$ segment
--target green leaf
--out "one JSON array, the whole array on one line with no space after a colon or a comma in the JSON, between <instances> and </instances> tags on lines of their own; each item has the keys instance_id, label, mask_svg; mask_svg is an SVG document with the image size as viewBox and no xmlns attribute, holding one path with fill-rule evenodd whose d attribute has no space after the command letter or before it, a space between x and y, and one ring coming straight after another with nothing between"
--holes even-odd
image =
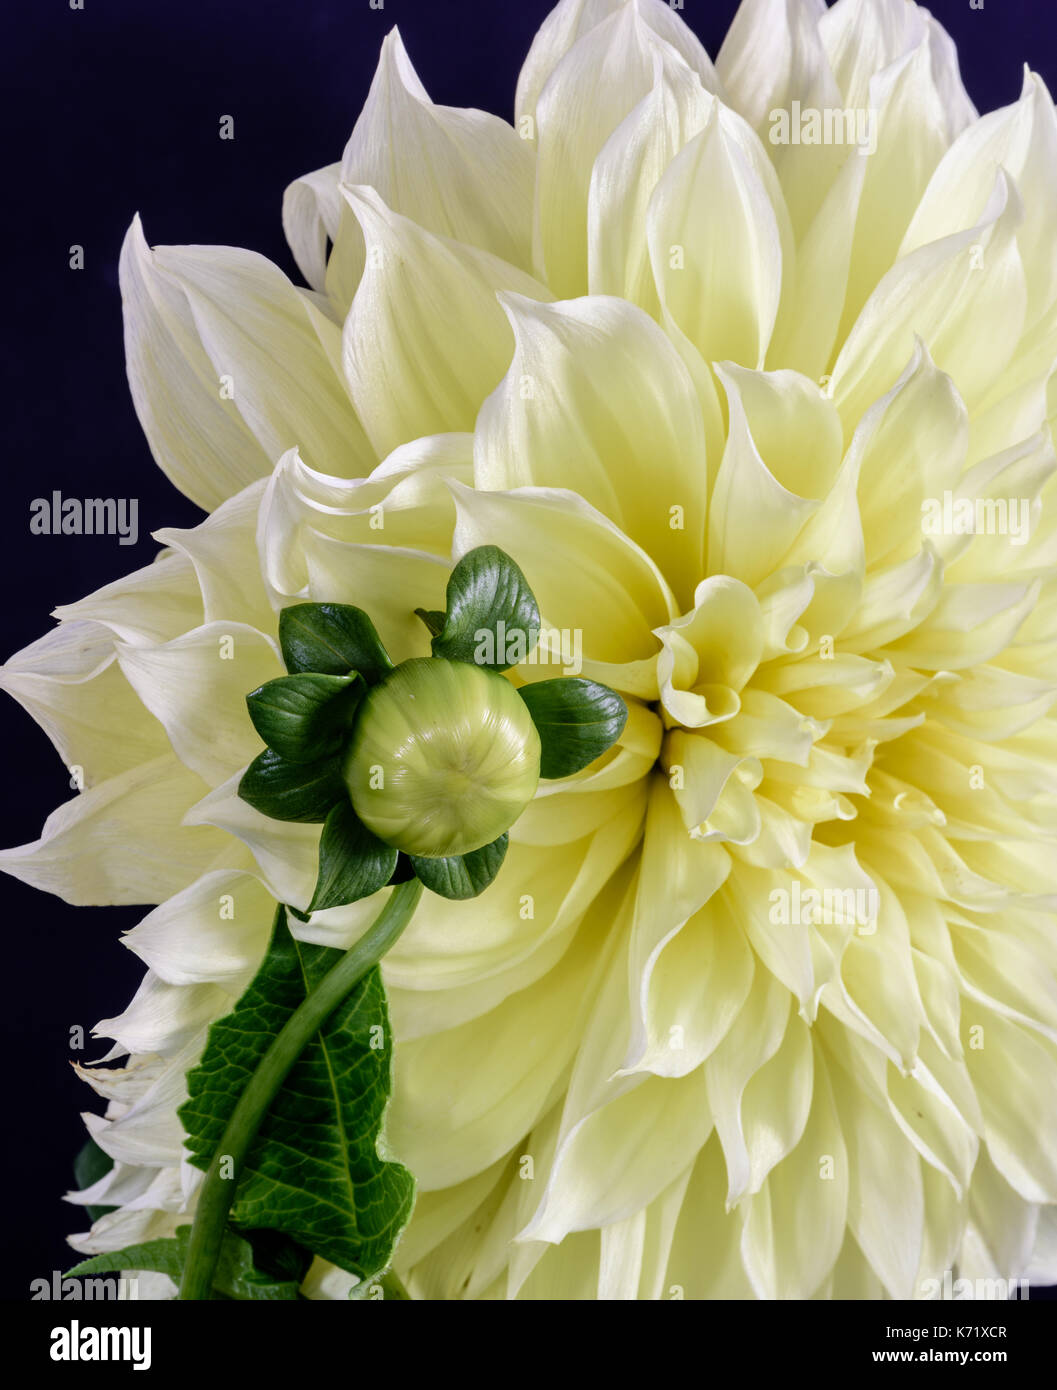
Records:
<instances>
[{"instance_id":1,"label":"green leaf","mask_svg":"<svg viewBox=\"0 0 1057 1390\"><path fill-rule=\"evenodd\" d=\"M320 843L319 872L313 897L308 909L310 913L357 901L374 893L387 884L397 864L398 850L377 838L359 819L346 795L345 800L336 805L326 818Z\"/></svg>"},{"instance_id":2,"label":"green leaf","mask_svg":"<svg viewBox=\"0 0 1057 1390\"><path fill-rule=\"evenodd\" d=\"M81 1262L68 1271L66 1277L79 1277L125 1270L162 1273L178 1281L182 1273L191 1225L177 1227L177 1236L155 1239L145 1243L94 1256Z\"/></svg>"},{"instance_id":3,"label":"green leaf","mask_svg":"<svg viewBox=\"0 0 1057 1390\"><path fill-rule=\"evenodd\" d=\"M261 1271L255 1263L253 1248L247 1240L231 1231L224 1238L214 1280L214 1292L221 1298L244 1301L288 1301L298 1299L300 1279L276 1279ZM83 1277L126 1270L163 1273L179 1283L185 1264L191 1229L190 1224L177 1227L174 1237L162 1238L89 1258L68 1271L67 1277Z\"/></svg>"},{"instance_id":4,"label":"green leaf","mask_svg":"<svg viewBox=\"0 0 1057 1390\"><path fill-rule=\"evenodd\" d=\"M282 757L296 763L308 763L337 753L350 728L356 708L367 687L360 675L339 676L303 673L271 680L246 696L251 721L264 742Z\"/></svg>"},{"instance_id":5,"label":"green leaf","mask_svg":"<svg viewBox=\"0 0 1057 1390\"><path fill-rule=\"evenodd\" d=\"M509 556L496 546L482 546L468 552L454 567L447 586L447 615L443 631L433 638L432 651L435 656L484 666L497 671L505 670L525 659L535 646L539 636L540 616L536 601L522 571Z\"/></svg>"},{"instance_id":6,"label":"green leaf","mask_svg":"<svg viewBox=\"0 0 1057 1390\"><path fill-rule=\"evenodd\" d=\"M382 678L393 665L369 616L357 607L341 604L304 603L283 609L279 616L279 639L285 664L290 673L310 672L337 675L359 672L370 685Z\"/></svg>"},{"instance_id":7,"label":"green leaf","mask_svg":"<svg viewBox=\"0 0 1057 1390\"><path fill-rule=\"evenodd\" d=\"M464 900L478 896L495 878L506 855L509 836L505 833L495 841L479 849L460 856L438 857L434 858L410 856L417 877L431 891L449 899Z\"/></svg>"},{"instance_id":8,"label":"green leaf","mask_svg":"<svg viewBox=\"0 0 1057 1390\"><path fill-rule=\"evenodd\" d=\"M246 1237L252 1251L253 1264L259 1275L270 1277L273 1282L292 1282L299 1287L307 1275L313 1260L312 1253L299 1244L280 1232L263 1229L247 1232Z\"/></svg>"},{"instance_id":9,"label":"green leaf","mask_svg":"<svg viewBox=\"0 0 1057 1390\"><path fill-rule=\"evenodd\" d=\"M274 819L293 822L323 822L337 801L348 796L338 759L333 756L308 763L290 762L271 749L267 749L249 765L240 782L238 792L241 798L261 813Z\"/></svg>"},{"instance_id":10,"label":"green leaf","mask_svg":"<svg viewBox=\"0 0 1057 1390\"><path fill-rule=\"evenodd\" d=\"M423 622L432 636L436 636L443 630L446 620L445 613L434 610L426 610L422 608L416 608L414 612Z\"/></svg>"},{"instance_id":11,"label":"green leaf","mask_svg":"<svg viewBox=\"0 0 1057 1390\"><path fill-rule=\"evenodd\" d=\"M113 1168L113 1159L100 1148L93 1139L89 1139L79 1151L73 1163L75 1181L79 1190L83 1191L92 1186ZM93 1205L84 1208L93 1223L109 1212L116 1209L112 1206Z\"/></svg>"},{"instance_id":12,"label":"green leaf","mask_svg":"<svg viewBox=\"0 0 1057 1390\"><path fill-rule=\"evenodd\" d=\"M271 1105L246 1158L231 1213L232 1224L243 1230L265 1229L283 1232L311 1252L364 1279L386 1268L413 1204L414 1180L406 1169L379 1156L379 1138L391 1088L391 1036L380 972L376 967L362 979L303 1051ZM192 1163L207 1169L236 1103L276 1035L309 992L343 955L340 951L295 941L280 911L268 953L254 979L232 1013L212 1025L201 1062L188 1076L189 1098L178 1112L187 1132Z\"/></svg>"},{"instance_id":13,"label":"green leaf","mask_svg":"<svg viewBox=\"0 0 1057 1390\"><path fill-rule=\"evenodd\" d=\"M610 748L622 734L627 718L627 708L621 697L604 685L578 677L566 677L525 685L518 691L528 708L541 740L541 777L551 779L565 777L581 770Z\"/></svg>"},{"instance_id":14,"label":"green leaf","mask_svg":"<svg viewBox=\"0 0 1057 1390\"><path fill-rule=\"evenodd\" d=\"M214 1279L214 1289L228 1298L243 1301L289 1301L298 1299L300 1283L307 1272L307 1263L302 1262L302 1267L294 1277L278 1278L262 1269L257 1253L249 1240L229 1231L225 1236ZM178 1234L186 1229L189 1237L190 1228L178 1228Z\"/></svg>"}]
</instances>

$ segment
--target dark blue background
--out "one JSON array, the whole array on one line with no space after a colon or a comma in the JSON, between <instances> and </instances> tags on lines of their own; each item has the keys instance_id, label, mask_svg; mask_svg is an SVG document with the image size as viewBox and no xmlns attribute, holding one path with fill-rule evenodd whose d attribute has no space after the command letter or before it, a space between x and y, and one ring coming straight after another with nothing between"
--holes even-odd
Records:
<instances>
[{"instance_id":1,"label":"dark blue background","mask_svg":"<svg viewBox=\"0 0 1057 1390\"><path fill-rule=\"evenodd\" d=\"M82 11L69 10L68 0L24 0L7 5L0 67L5 104L4 336L4 504L0 512L0 582L6 628L0 646L4 658L45 631L51 610L150 560L154 528L194 524L200 514L156 471L132 410L124 375L117 259L123 234L138 209L151 243L221 243L254 248L297 275L280 230L281 195L293 177L338 159L366 95L383 35L398 23L412 60L433 100L511 115L516 74L549 0L387 0L381 12L360 0L89 0ZM70 1183L70 1159L84 1138L77 1111L101 1104L70 1072L71 1055L68 1030L122 1011L141 977L142 967L117 939L143 915L139 909L75 909L4 878L3 1019L8 1032L3 1076L5 1296L26 1298L30 1280L69 1265L63 1233L84 1227L81 1212L57 1200ZM977 12L964 0L935 0L931 7L958 43L965 86L981 111L1017 99L1025 59L1057 90L1054 0L990 0ZM4 785L0 845L33 840L48 812L71 795L65 770L41 731L7 699L1 711ZM140 542L121 548L115 538L30 536L29 501L56 488L70 496L139 497ZM686 0L683 15L714 58L736 6L733 0ZM218 140L218 120L225 113L235 117L235 141ZM86 269L69 270L69 246L84 245Z\"/></svg>"}]
</instances>

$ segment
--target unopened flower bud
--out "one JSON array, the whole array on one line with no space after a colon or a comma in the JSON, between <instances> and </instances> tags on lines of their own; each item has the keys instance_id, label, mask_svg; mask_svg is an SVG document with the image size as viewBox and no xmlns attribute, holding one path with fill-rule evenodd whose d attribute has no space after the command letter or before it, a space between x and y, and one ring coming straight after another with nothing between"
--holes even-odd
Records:
<instances>
[{"instance_id":1,"label":"unopened flower bud","mask_svg":"<svg viewBox=\"0 0 1057 1390\"><path fill-rule=\"evenodd\" d=\"M412 855L434 857L464 854L493 842L511 826L536 792L540 766L540 740L527 708L513 686L500 675L477 666L433 657L405 661L370 692L358 718L344 773L355 812L378 838Z\"/></svg>"}]
</instances>

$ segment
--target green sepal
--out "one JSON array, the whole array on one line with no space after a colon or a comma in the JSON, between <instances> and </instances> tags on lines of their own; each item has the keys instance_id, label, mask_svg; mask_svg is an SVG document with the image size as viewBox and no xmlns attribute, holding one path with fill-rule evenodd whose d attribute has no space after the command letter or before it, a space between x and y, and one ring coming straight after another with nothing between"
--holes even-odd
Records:
<instances>
[{"instance_id":1,"label":"green sepal","mask_svg":"<svg viewBox=\"0 0 1057 1390\"><path fill-rule=\"evenodd\" d=\"M447 617L444 612L433 610L427 610L423 608L416 608L414 612L422 621L433 638L443 631Z\"/></svg>"},{"instance_id":2,"label":"green sepal","mask_svg":"<svg viewBox=\"0 0 1057 1390\"><path fill-rule=\"evenodd\" d=\"M443 630L432 639L433 656L475 664L497 671L503 671L525 659L535 646L539 636L540 616L535 598L522 571L511 558L496 546L481 546L466 553L454 567L447 586L447 613Z\"/></svg>"},{"instance_id":3,"label":"green sepal","mask_svg":"<svg viewBox=\"0 0 1057 1390\"><path fill-rule=\"evenodd\" d=\"M339 676L309 673L301 673L271 680L249 694L246 699L250 717L258 733L269 748L291 762L308 763L337 753L350 728L358 704L366 690L366 684L359 674Z\"/></svg>"},{"instance_id":4,"label":"green sepal","mask_svg":"<svg viewBox=\"0 0 1057 1390\"><path fill-rule=\"evenodd\" d=\"M245 1301L290 1301L299 1299L299 1279L278 1279L256 1267L253 1246L240 1235L228 1230L224 1238L214 1277L214 1295L222 1299ZM174 1237L161 1238L89 1258L68 1271L66 1277L83 1277L124 1271L163 1273L179 1284L186 1260L191 1228L190 1224L177 1227Z\"/></svg>"},{"instance_id":5,"label":"green sepal","mask_svg":"<svg viewBox=\"0 0 1057 1390\"><path fill-rule=\"evenodd\" d=\"M606 686L580 677L563 677L522 686L518 692L524 701L540 736L541 746L540 776L547 779L566 777L581 770L610 748L621 735L627 720L627 708L622 698Z\"/></svg>"},{"instance_id":6,"label":"green sepal","mask_svg":"<svg viewBox=\"0 0 1057 1390\"><path fill-rule=\"evenodd\" d=\"M304 1048L270 1105L245 1157L231 1211L231 1224L242 1234L261 1231L279 1232L297 1245L363 1279L387 1268L414 1201L415 1180L406 1168L388 1158L382 1131L392 1086L392 1036L380 971L376 966L361 978ZM307 996L342 958L341 950L301 942L292 936L283 909L278 908L269 948L253 980L231 1012L211 1025L201 1060L187 1075L188 1100L179 1108L190 1162L202 1170L209 1169L235 1107L274 1040Z\"/></svg>"},{"instance_id":7,"label":"green sepal","mask_svg":"<svg viewBox=\"0 0 1057 1390\"><path fill-rule=\"evenodd\" d=\"M388 883L397 864L398 850L384 843L363 825L347 797L327 815L320 842L318 879L308 911L312 913L357 901L376 892Z\"/></svg>"},{"instance_id":8,"label":"green sepal","mask_svg":"<svg viewBox=\"0 0 1057 1390\"><path fill-rule=\"evenodd\" d=\"M239 784L238 796L262 814L281 821L309 823L323 822L336 803L348 794L341 772L339 759L332 756L308 763L288 761L269 747L248 766Z\"/></svg>"},{"instance_id":9,"label":"green sepal","mask_svg":"<svg viewBox=\"0 0 1057 1390\"><path fill-rule=\"evenodd\" d=\"M370 684L377 682L392 668L393 664L368 614L352 605L325 603L304 603L285 608L279 614L279 639L284 661L290 673L315 673L342 675L357 671Z\"/></svg>"},{"instance_id":10,"label":"green sepal","mask_svg":"<svg viewBox=\"0 0 1057 1390\"><path fill-rule=\"evenodd\" d=\"M508 833L503 833L498 839L483 847L460 856L436 857L409 856L417 877L431 891L448 899L463 900L476 897L493 882L505 858L509 840Z\"/></svg>"},{"instance_id":11,"label":"green sepal","mask_svg":"<svg viewBox=\"0 0 1057 1390\"><path fill-rule=\"evenodd\" d=\"M95 1140L89 1139L79 1151L74 1160L73 1168L78 1190L83 1191L93 1186L113 1168L114 1160L99 1147ZM93 1223L109 1212L116 1210L114 1206L92 1205L85 1208Z\"/></svg>"}]
</instances>

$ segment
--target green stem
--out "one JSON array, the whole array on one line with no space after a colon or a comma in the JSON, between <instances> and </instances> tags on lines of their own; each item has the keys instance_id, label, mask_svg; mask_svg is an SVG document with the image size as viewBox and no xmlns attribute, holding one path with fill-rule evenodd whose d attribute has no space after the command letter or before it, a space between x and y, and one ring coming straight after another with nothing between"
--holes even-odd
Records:
<instances>
[{"instance_id":1,"label":"green stem","mask_svg":"<svg viewBox=\"0 0 1057 1390\"><path fill-rule=\"evenodd\" d=\"M411 1297L402 1282L393 1270L388 1270L379 1281L383 1289L385 1299L392 1301L410 1301Z\"/></svg>"},{"instance_id":2,"label":"green stem","mask_svg":"<svg viewBox=\"0 0 1057 1390\"><path fill-rule=\"evenodd\" d=\"M296 1009L270 1045L238 1101L215 1152L199 1194L179 1296L181 1300L208 1300L212 1297L213 1279L230 1209L247 1152L270 1105L305 1046L330 1015L395 942L413 915L423 888L416 878L395 886L383 910L363 937L345 954Z\"/></svg>"},{"instance_id":3,"label":"green stem","mask_svg":"<svg viewBox=\"0 0 1057 1390\"><path fill-rule=\"evenodd\" d=\"M412 1301L411 1296L393 1269L389 1269L382 1274L371 1277L356 1285L349 1293L349 1299L353 1301L363 1301L375 1297L375 1290L380 1287L384 1301Z\"/></svg>"}]
</instances>

